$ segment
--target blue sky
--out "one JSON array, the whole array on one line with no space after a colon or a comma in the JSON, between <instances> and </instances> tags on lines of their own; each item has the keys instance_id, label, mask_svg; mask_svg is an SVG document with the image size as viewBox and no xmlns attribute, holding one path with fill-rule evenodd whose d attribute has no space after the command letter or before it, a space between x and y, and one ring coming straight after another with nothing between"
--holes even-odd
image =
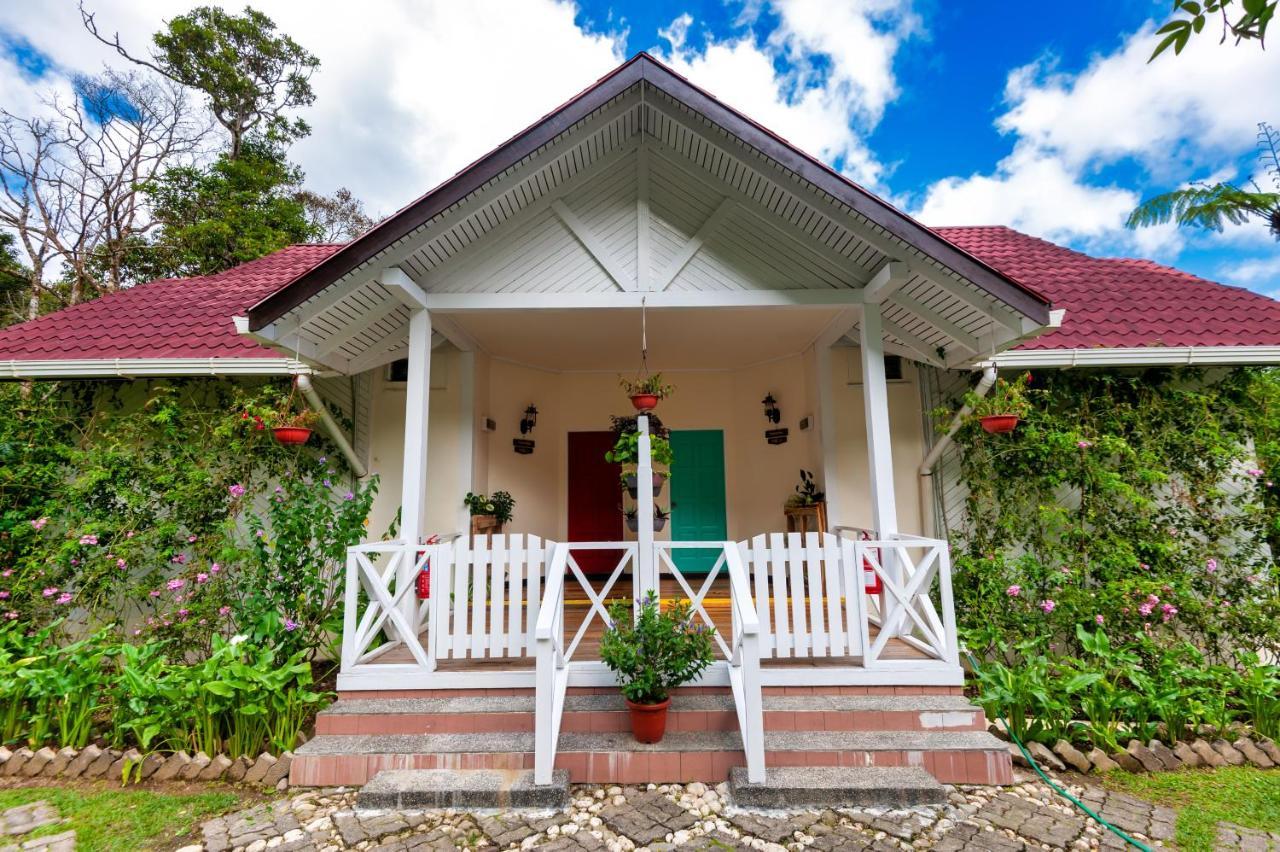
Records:
<instances>
[{"instance_id":1,"label":"blue sky","mask_svg":"<svg viewBox=\"0 0 1280 852\"><path fill-rule=\"evenodd\" d=\"M639 50L649 50L679 72L931 225L1004 224L1096 254L1151 257L1208 277L1280 296L1280 247L1258 226L1213 235L1163 228L1131 233L1121 225L1136 201L1192 178L1243 181L1256 174L1253 146L1256 121L1280 121L1280 50L1218 45L1215 32L1181 55L1147 65L1152 29L1168 17L1169 0L1100 0L1072 3L986 3L931 0L655 0L651 2L532 0L378 0L353 28L346 3L267 0L257 4L321 59L316 104L305 113L315 132L293 150L315 190L348 186L380 213L395 210ZM0 106L20 114L75 74L119 61L81 32L73 0L37 4L0 4ZM189 0L97 0L93 9L135 47L166 18L195 4Z\"/></svg>"}]
</instances>

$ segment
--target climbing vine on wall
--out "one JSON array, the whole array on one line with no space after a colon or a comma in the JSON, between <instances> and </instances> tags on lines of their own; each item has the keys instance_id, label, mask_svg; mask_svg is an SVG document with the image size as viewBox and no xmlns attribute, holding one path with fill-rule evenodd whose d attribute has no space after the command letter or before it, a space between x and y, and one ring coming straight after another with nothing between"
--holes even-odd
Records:
<instances>
[{"instance_id":1,"label":"climbing vine on wall","mask_svg":"<svg viewBox=\"0 0 1280 852\"><path fill-rule=\"evenodd\" d=\"M1280 648L1280 592L1273 555L1280 547L1280 372L1245 369L1211 373L1187 370L1103 371L1071 370L1038 372L1029 383L1030 412L1013 435L989 435L971 423L957 434L968 497L969 524L956 534L955 588L960 621L972 648L989 651L1040 639L1068 653L1079 651L1076 625L1105 626L1111 636L1167 644L1189 639L1213 659L1226 660L1243 650Z\"/></svg>"}]
</instances>

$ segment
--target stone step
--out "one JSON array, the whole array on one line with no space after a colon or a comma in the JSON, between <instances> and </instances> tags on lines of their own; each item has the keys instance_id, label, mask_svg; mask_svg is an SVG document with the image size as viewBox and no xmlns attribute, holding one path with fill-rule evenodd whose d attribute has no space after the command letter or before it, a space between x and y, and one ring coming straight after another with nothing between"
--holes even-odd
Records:
<instances>
[{"instance_id":1,"label":"stone step","mask_svg":"<svg viewBox=\"0 0 1280 852\"><path fill-rule=\"evenodd\" d=\"M766 733L766 765L770 767L921 767L944 783L1011 784L1012 769L1005 744L986 732L966 731L775 731ZM533 767L533 733L505 732L484 734L320 735L297 750L290 777L292 784L304 786L359 785L386 769L480 769L525 770ZM627 732L561 733L555 766L568 770L573 783L622 783L717 782L726 778L731 767L746 762L737 731L670 732L659 744L639 744Z\"/></svg>"},{"instance_id":2,"label":"stone step","mask_svg":"<svg viewBox=\"0 0 1280 852\"><path fill-rule=\"evenodd\" d=\"M317 735L530 732L534 730L534 696L485 697L342 699L317 716ZM821 730L844 731L929 730L982 731L987 727L982 711L960 696L940 695L900 696L774 695L764 697L764 722L766 730ZM623 732L630 730L630 715L620 695L566 695L562 731L566 733ZM674 695L667 727L671 732L736 730L738 722L731 694Z\"/></svg>"},{"instance_id":3,"label":"stone step","mask_svg":"<svg viewBox=\"0 0 1280 852\"><path fill-rule=\"evenodd\" d=\"M836 807L884 807L897 808L946 803L946 789L924 769L916 767L818 767L771 767L767 769L765 781L760 784L749 784L745 767L733 767L729 777L731 801L735 806L753 808Z\"/></svg>"},{"instance_id":4,"label":"stone step","mask_svg":"<svg viewBox=\"0 0 1280 852\"><path fill-rule=\"evenodd\" d=\"M356 803L357 809L410 810L429 808L562 808L567 806L569 798L569 774L567 770L556 769L551 785L535 785L532 771L504 770L486 770L410 769L406 770L385 770L377 773L360 790Z\"/></svg>"}]
</instances>

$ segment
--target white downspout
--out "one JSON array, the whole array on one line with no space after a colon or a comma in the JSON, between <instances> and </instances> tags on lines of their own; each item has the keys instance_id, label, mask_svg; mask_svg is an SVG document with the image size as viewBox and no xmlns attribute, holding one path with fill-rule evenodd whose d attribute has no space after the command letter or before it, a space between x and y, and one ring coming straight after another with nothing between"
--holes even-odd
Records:
<instances>
[{"instance_id":1,"label":"white downspout","mask_svg":"<svg viewBox=\"0 0 1280 852\"><path fill-rule=\"evenodd\" d=\"M918 476L925 477L932 475L934 466L941 455L950 444L955 433L962 426L965 419L972 411L972 405L966 403L956 413L943 436L932 448L918 468ZM985 397L995 383L997 376L997 368L993 366L987 366L973 392L976 397L980 398Z\"/></svg>"},{"instance_id":2,"label":"white downspout","mask_svg":"<svg viewBox=\"0 0 1280 852\"><path fill-rule=\"evenodd\" d=\"M367 469L360 459L315 389L308 374L298 374L296 378L297 387L303 395L311 409L319 415L320 422L328 436L335 444L346 460L353 473L359 478L367 476Z\"/></svg>"}]
</instances>

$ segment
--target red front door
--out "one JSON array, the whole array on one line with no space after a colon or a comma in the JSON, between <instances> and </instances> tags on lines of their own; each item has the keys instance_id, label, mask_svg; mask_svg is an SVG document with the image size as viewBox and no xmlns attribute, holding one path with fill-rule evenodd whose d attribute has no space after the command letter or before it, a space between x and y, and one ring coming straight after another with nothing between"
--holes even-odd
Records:
<instances>
[{"instance_id":1,"label":"red front door","mask_svg":"<svg viewBox=\"0 0 1280 852\"><path fill-rule=\"evenodd\" d=\"M623 519L621 510L620 465L606 461L604 457L614 444L614 434L610 431L568 432L567 481L568 541L623 541ZM621 551L571 550L572 555L584 572L594 574L609 574L621 556Z\"/></svg>"}]
</instances>

